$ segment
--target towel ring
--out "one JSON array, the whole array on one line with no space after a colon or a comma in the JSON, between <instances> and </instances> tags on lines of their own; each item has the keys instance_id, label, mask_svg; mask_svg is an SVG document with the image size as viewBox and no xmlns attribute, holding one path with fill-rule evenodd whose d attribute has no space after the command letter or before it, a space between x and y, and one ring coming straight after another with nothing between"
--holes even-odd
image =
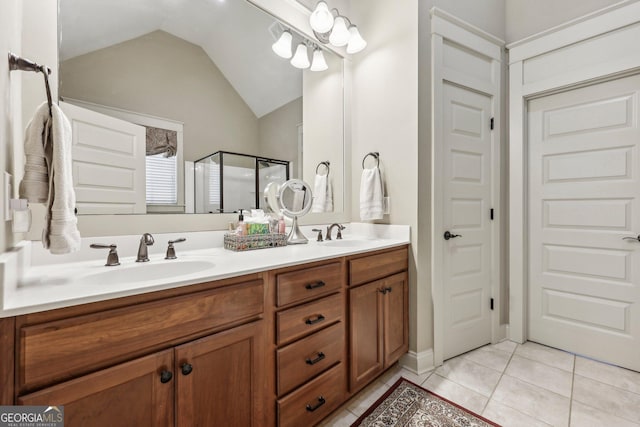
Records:
<instances>
[{"instance_id":1,"label":"towel ring","mask_svg":"<svg viewBox=\"0 0 640 427\"><path fill-rule=\"evenodd\" d=\"M330 171L330 162L328 161L323 161L319 163L316 168L316 174L318 174L319 168L324 165L325 166L327 170L326 175L328 175Z\"/></svg>"},{"instance_id":2,"label":"towel ring","mask_svg":"<svg viewBox=\"0 0 640 427\"><path fill-rule=\"evenodd\" d=\"M362 161L362 168L365 169L365 161L367 157L371 156L375 158L377 162L377 165L375 166L379 167L379 162L380 164L379 157L379 152L369 152L369 153L365 155Z\"/></svg>"}]
</instances>

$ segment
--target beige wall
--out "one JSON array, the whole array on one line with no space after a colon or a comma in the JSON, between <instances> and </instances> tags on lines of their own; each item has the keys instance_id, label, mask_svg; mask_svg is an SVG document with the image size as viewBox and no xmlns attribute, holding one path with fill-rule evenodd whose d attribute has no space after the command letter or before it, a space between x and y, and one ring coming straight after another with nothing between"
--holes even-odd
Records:
<instances>
[{"instance_id":1,"label":"beige wall","mask_svg":"<svg viewBox=\"0 0 640 427\"><path fill-rule=\"evenodd\" d=\"M298 157L298 125L302 124L303 97L300 97L265 115L258 119L258 131L259 149L258 154L265 157L274 159L285 160L292 162L291 177L297 179Z\"/></svg>"},{"instance_id":2,"label":"beige wall","mask_svg":"<svg viewBox=\"0 0 640 427\"><path fill-rule=\"evenodd\" d=\"M538 0L534 1L528 0L507 0L505 17L506 21L505 37L507 43L514 42L595 11L620 2L620 0Z\"/></svg>"},{"instance_id":3,"label":"beige wall","mask_svg":"<svg viewBox=\"0 0 640 427\"><path fill-rule=\"evenodd\" d=\"M60 67L61 78L60 89L61 96L184 122L184 160L196 160L218 150L232 151L251 154L258 152L258 123L254 114L203 50L198 46L162 31L156 31L134 39L64 61Z\"/></svg>"},{"instance_id":4,"label":"beige wall","mask_svg":"<svg viewBox=\"0 0 640 427\"><path fill-rule=\"evenodd\" d=\"M358 26L368 43L367 49L353 56L352 124L352 159L351 164L352 220L359 221L359 192L362 157L370 151L378 151L385 176L387 192L391 200L391 213L380 222L410 225L412 243L410 261L410 350L420 352L432 347L432 327L429 284L424 274L418 270L418 262L421 249L418 243L418 200L419 194L418 171L423 166L418 163L418 0L389 1L385 0L358 0L351 3L351 18Z\"/></svg>"}]
</instances>

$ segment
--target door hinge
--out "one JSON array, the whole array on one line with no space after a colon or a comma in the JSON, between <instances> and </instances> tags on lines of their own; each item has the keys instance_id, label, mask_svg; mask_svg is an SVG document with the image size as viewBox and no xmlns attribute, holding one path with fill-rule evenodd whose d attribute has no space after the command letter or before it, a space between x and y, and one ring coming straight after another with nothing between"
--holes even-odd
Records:
<instances>
[{"instance_id":1,"label":"door hinge","mask_svg":"<svg viewBox=\"0 0 640 427\"><path fill-rule=\"evenodd\" d=\"M492 207L490 210L490 220L494 220L494 210Z\"/></svg>"},{"instance_id":2,"label":"door hinge","mask_svg":"<svg viewBox=\"0 0 640 427\"><path fill-rule=\"evenodd\" d=\"M493 116L490 120L490 129L493 130L494 128L494 120Z\"/></svg>"},{"instance_id":3,"label":"door hinge","mask_svg":"<svg viewBox=\"0 0 640 427\"><path fill-rule=\"evenodd\" d=\"M490 298L490 309L493 310L494 310L494 299L492 298Z\"/></svg>"}]
</instances>

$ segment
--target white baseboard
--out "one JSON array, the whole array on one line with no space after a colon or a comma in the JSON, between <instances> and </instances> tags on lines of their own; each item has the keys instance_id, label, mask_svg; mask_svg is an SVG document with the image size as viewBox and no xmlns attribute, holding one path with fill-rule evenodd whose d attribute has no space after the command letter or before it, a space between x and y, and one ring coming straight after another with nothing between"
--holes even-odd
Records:
<instances>
[{"instance_id":1,"label":"white baseboard","mask_svg":"<svg viewBox=\"0 0 640 427\"><path fill-rule=\"evenodd\" d=\"M399 362L401 366L415 374L420 375L427 373L435 368L434 363L434 356L433 349L428 349L428 350L418 353L410 351L401 358Z\"/></svg>"}]
</instances>

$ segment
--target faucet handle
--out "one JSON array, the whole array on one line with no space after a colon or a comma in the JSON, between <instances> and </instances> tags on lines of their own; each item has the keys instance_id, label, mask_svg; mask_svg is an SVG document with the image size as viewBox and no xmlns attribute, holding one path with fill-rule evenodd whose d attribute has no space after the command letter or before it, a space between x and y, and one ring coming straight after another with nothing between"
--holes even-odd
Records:
<instances>
[{"instance_id":1,"label":"faucet handle","mask_svg":"<svg viewBox=\"0 0 640 427\"><path fill-rule=\"evenodd\" d=\"M313 232L317 232L318 233L317 237L317 241L320 242L324 241L323 240L322 231L321 229L314 229L316 228L312 229Z\"/></svg>"},{"instance_id":2,"label":"faucet handle","mask_svg":"<svg viewBox=\"0 0 640 427\"><path fill-rule=\"evenodd\" d=\"M346 226L339 224L338 226L338 230L336 238L337 240L341 240L342 238L342 236L341 231L347 228L346 227Z\"/></svg>"},{"instance_id":3,"label":"faucet handle","mask_svg":"<svg viewBox=\"0 0 640 427\"><path fill-rule=\"evenodd\" d=\"M168 241L168 246L166 254L165 259L176 259L177 257L175 253L174 243L178 243L186 241L186 238L179 238L177 239Z\"/></svg>"},{"instance_id":4,"label":"faucet handle","mask_svg":"<svg viewBox=\"0 0 640 427\"><path fill-rule=\"evenodd\" d=\"M115 244L105 245L107 244L90 244L90 248L99 249L110 249L108 255L107 262L104 266L115 266L120 265L118 256L117 251L117 245Z\"/></svg>"}]
</instances>

